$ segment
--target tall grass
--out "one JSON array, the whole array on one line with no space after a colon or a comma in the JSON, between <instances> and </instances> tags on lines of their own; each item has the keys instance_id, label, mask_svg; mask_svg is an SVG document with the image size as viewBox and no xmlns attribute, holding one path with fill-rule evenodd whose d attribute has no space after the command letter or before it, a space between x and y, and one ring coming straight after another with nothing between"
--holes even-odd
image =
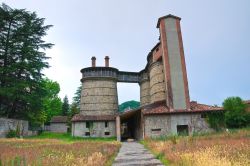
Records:
<instances>
[{"instance_id":1,"label":"tall grass","mask_svg":"<svg viewBox=\"0 0 250 166\"><path fill-rule=\"evenodd\" d=\"M155 154L160 156L160 159L164 161L168 161L167 165L197 166L202 165L206 166L211 165L211 166L238 165L250 165L250 131L248 127L247 129L235 130L230 130L226 132L222 132L209 134L204 134L184 137L176 136L163 137L155 139L150 138L145 140L141 142Z\"/></svg>"},{"instance_id":2,"label":"tall grass","mask_svg":"<svg viewBox=\"0 0 250 166\"><path fill-rule=\"evenodd\" d=\"M35 137L30 137L27 139L0 139L0 166L4 165L17 166L35 165L36 166L51 166L49 165L57 166L66 165L64 166L85 165L110 165L115 156L118 152L120 146L120 142L112 141L115 138L102 139L104 138L90 138L86 139L80 138L76 138L72 137L68 134L44 133L40 135Z\"/></svg>"}]
</instances>

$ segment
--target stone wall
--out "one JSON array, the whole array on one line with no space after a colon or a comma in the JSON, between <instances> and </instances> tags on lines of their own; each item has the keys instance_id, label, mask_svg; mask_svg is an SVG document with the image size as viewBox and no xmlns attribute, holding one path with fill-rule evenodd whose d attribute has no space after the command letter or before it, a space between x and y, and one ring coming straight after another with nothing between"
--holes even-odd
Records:
<instances>
[{"instance_id":1,"label":"stone wall","mask_svg":"<svg viewBox=\"0 0 250 166\"><path fill-rule=\"evenodd\" d=\"M157 62L152 63L149 70L150 80L150 103L155 103L153 102L160 101L166 99L165 90L164 78L163 67L162 62L157 61Z\"/></svg>"},{"instance_id":2,"label":"stone wall","mask_svg":"<svg viewBox=\"0 0 250 166\"><path fill-rule=\"evenodd\" d=\"M118 110L118 103L117 90L116 81L114 80L102 80L104 79L98 80L99 79L95 80L84 80L83 82L81 96L81 103L80 108L81 112L80 113L84 115L114 115L117 110Z\"/></svg>"},{"instance_id":3,"label":"stone wall","mask_svg":"<svg viewBox=\"0 0 250 166\"><path fill-rule=\"evenodd\" d=\"M145 137L156 137L162 135L168 135L177 134L177 125L188 125L188 130L189 134L195 133L198 132L202 133L203 132L208 132L212 131L212 130L208 125L205 119L201 118L201 114L199 113L190 113L186 114L182 114L162 115L149 115L145 116L144 124L145 126Z\"/></svg>"},{"instance_id":4,"label":"stone wall","mask_svg":"<svg viewBox=\"0 0 250 166\"><path fill-rule=\"evenodd\" d=\"M172 132L170 130L171 123L170 125L170 116L166 115L150 115L148 116L144 116L144 120L145 130L144 129L145 138L148 137L156 137L162 135L166 135Z\"/></svg>"},{"instance_id":5,"label":"stone wall","mask_svg":"<svg viewBox=\"0 0 250 166\"><path fill-rule=\"evenodd\" d=\"M86 128L86 122L72 122L72 136L83 137L90 137L85 134L89 132L91 137L112 137L116 136L116 132L115 121L107 121L108 123L108 127L105 127L105 121L94 121L93 124L93 128ZM108 134L109 131L109 135L106 135L105 136L105 132Z\"/></svg>"},{"instance_id":6,"label":"stone wall","mask_svg":"<svg viewBox=\"0 0 250 166\"><path fill-rule=\"evenodd\" d=\"M24 136L27 136L28 134L28 121L23 120L11 119L4 118L0 118L0 138L6 137L6 135L9 131L10 129L12 130L16 130L18 126L19 126L21 134Z\"/></svg>"},{"instance_id":7,"label":"stone wall","mask_svg":"<svg viewBox=\"0 0 250 166\"><path fill-rule=\"evenodd\" d=\"M140 105L142 106L146 105L150 103L150 93L149 95L150 89L150 85L149 81L143 81L142 83L141 81L140 88Z\"/></svg>"},{"instance_id":8,"label":"stone wall","mask_svg":"<svg viewBox=\"0 0 250 166\"><path fill-rule=\"evenodd\" d=\"M52 121L49 127L49 131L51 132L60 133L67 133L68 128L67 123L52 123Z\"/></svg>"}]
</instances>

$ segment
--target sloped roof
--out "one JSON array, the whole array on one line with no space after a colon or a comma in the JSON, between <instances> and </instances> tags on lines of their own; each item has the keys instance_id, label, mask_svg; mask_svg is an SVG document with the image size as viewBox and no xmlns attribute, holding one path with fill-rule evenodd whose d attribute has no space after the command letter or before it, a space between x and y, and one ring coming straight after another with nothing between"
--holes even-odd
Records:
<instances>
[{"instance_id":1,"label":"sloped roof","mask_svg":"<svg viewBox=\"0 0 250 166\"><path fill-rule=\"evenodd\" d=\"M204 112L219 111L223 111L223 108L221 107L207 105L198 103L194 101L190 102L191 108L190 110L184 110L186 109L180 110L171 110L166 106L165 101L156 102L152 104L147 105L141 109L143 109L143 114L147 115L148 114L170 114L187 113Z\"/></svg>"},{"instance_id":2,"label":"sloped roof","mask_svg":"<svg viewBox=\"0 0 250 166\"><path fill-rule=\"evenodd\" d=\"M197 103L196 101L191 101L190 104L191 110L197 110L195 111L199 110L208 111L218 110L222 110L224 108L216 106L212 106L204 104Z\"/></svg>"},{"instance_id":3,"label":"sloped roof","mask_svg":"<svg viewBox=\"0 0 250 166\"><path fill-rule=\"evenodd\" d=\"M115 120L115 116L113 115L101 115L93 116L87 115L77 114L75 115L74 115L71 121L73 122L82 121L102 121L111 120Z\"/></svg>"},{"instance_id":4,"label":"sloped roof","mask_svg":"<svg viewBox=\"0 0 250 166\"><path fill-rule=\"evenodd\" d=\"M159 28L159 26L161 19L168 18L174 18L180 20L181 20L181 18L171 14L165 16L163 16L158 19L157 26L155 27Z\"/></svg>"},{"instance_id":5,"label":"sloped roof","mask_svg":"<svg viewBox=\"0 0 250 166\"><path fill-rule=\"evenodd\" d=\"M244 103L249 104L250 104L250 100L245 100Z\"/></svg>"},{"instance_id":6,"label":"sloped roof","mask_svg":"<svg viewBox=\"0 0 250 166\"><path fill-rule=\"evenodd\" d=\"M53 123L67 123L67 116L53 116L50 122Z\"/></svg>"}]
</instances>

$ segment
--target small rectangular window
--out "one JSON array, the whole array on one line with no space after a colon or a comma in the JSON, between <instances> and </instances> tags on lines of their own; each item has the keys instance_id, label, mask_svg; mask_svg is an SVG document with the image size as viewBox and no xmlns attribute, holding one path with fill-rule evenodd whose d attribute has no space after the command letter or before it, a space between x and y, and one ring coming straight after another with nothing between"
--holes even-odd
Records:
<instances>
[{"instance_id":1,"label":"small rectangular window","mask_svg":"<svg viewBox=\"0 0 250 166\"><path fill-rule=\"evenodd\" d=\"M86 128L89 128L90 126L89 121L87 121L86 124Z\"/></svg>"},{"instance_id":2,"label":"small rectangular window","mask_svg":"<svg viewBox=\"0 0 250 166\"><path fill-rule=\"evenodd\" d=\"M106 132L104 133L106 136L110 135L110 132Z\"/></svg>"},{"instance_id":3,"label":"small rectangular window","mask_svg":"<svg viewBox=\"0 0 250 166\"><path fill-rule=\"evenodd\" d=\"M155 129L151 129L151 131L161 131L161 129L159 128Z\"/></svg>"},{"instance_id":4,"label":"small rectangular window","mask_svg":"<svg viewBox=\"0 0 250 166\"><path fill-rule=\"evenodd\" d=\"M188 129L188 125L177 125L177 134L181 136L185 136L189 135Z\"/></svg>"},{"instance_id":5,"label":"small rectangular window","mask_svg":"<svg viewBox=\"0 0 250 166\"><path fill-rule=\"evenodd\" d=\"M87 121L86 124L86 128L92 128L93 126L93 122L91 121Z\"/></svg>"},{"instance_id":6,"label":"small rectangular window","mask_svg":"<svg viewBox=\"0 0 250 166\"><path fill-rule=\"evenodd\" d=\"M206 113L202 113L201 116L201 118L207 118L207 114Z\"/></svg>"},{"instance_id":7,"label":"small rectangular window","mask_svg":"<svg viewBox=\"0 0 250 166\"><path fill-rule=\"evenodd\" d=\"M151 129L152 134L156 135L160 135L161 133L161 128L154 128L156 129Z\"/></svg>"},{"instance_id":8,"label":"small rectangular window","mask_svg":"<svg viewBox=\"0 0 250 166\"><path fill-rule=\"evenodd\" d=\"M90 136L90 132L85 132L85 136Z\"/></svg>"},{"instance_id":9,"label":"small rectangular window","mask_svg":"<svg viewBox=\"0 0 250 166\"><path fill-rule=\"evenodd\" d=\"M109 127L108 126L108 121L105 121L105 128Z\"/></svg>"}]
</instances>

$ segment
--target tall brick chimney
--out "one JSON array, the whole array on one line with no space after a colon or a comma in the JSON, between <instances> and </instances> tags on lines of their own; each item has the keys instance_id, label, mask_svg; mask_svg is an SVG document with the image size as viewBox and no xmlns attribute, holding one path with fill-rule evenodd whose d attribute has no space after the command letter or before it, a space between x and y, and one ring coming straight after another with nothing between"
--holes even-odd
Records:
<instances>
[{"instance_id":1,"label":"tall brick chimney","mask_svg":"<svg viewBox=\"0 0 250 166\"><path fill-rule=\"evenodd\" d=\"M109 56L105 56L105 67L109 67L109 58L110 60Z\"/></svg>"},{"instance_id":2,"label":"tall brick chimney","mask_svg":"<svg viewBox=\"0 0 250 166\"><path fill-rule=\"evenodd\" d=\"M91 59L92 61L92 67L96 67L96 57L93 56Z\"/></svg>"}]
</instances>

